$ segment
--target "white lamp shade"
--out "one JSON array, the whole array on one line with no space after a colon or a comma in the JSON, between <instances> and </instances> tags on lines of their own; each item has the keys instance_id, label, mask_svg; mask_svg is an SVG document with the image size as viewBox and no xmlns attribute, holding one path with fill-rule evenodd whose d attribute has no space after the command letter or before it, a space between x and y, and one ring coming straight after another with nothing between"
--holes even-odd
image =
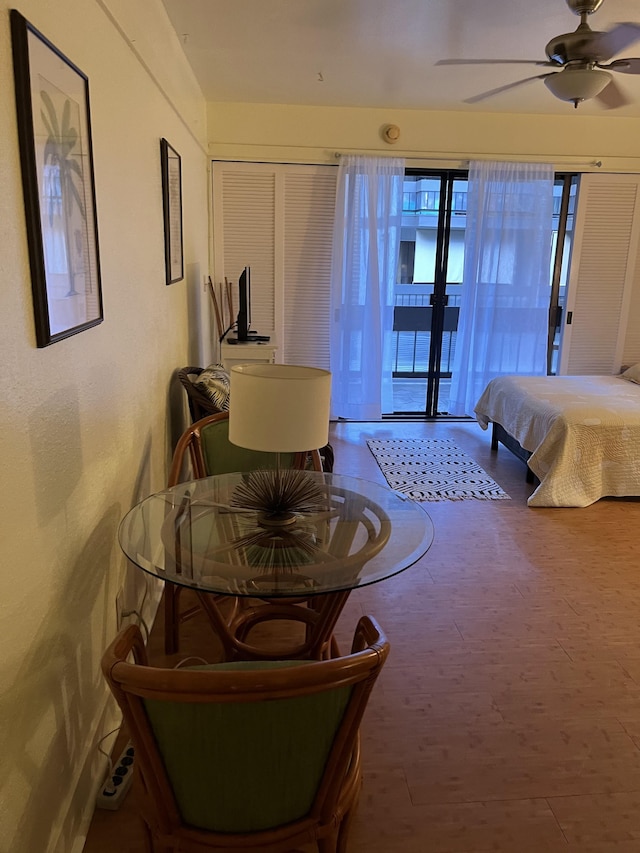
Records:
<instances>
[{"instance_id":1,"label":"white lamp shade","mask_svg":"<svg viewBox=\"0 0 640 853\"><path fill-rule=\"evenodd\" d=\"M594 98L607 86L612 79L612 75L606 71L595 69L574 68L568 67L561 71L544 78L544 83L557 98L567 101L582 101Z\"/></svg>"},{"instance_id":2,"label":"white lamp shade","mask_svg":"<svg viewBox=\"0 0 640 853\"><path fill-rule=\"evenodd\" d=\"M297 452L318 449L328 443L331 384L331 374L327 371L311 367L254 363L232 366L230 376L229 438L233 444L253 450L272 452Z\"/></svg>"}]
</instances>

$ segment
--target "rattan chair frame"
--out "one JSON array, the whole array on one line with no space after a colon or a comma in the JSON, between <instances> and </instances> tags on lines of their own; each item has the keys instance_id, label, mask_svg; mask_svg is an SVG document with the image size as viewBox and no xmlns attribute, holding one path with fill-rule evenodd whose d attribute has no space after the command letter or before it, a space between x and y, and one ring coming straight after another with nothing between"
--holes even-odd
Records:
<instances>
[{"instance_id":1,"label":"rattan chair frame","mask_svg":"<svg viewBox=\"0 0 640 853\"><path fill-rule=\"evenodd\" d=\"M137 778L134 782L140 813L146 827L148 848L155 853L202 853L206 851L269 851L273 853L287 853L304 844L316 842L319 853L346 853L349 827L362 782L359 745L359 728L371 691L389 652L389 642L376 621L371 616L363 616L358 622L350 655L283 669L226 671L150 668L141 632L135 624L122 630L103 655L102 671L120 707L135 749ZM343 686L351 686L350 699L338 729L312 806L307 815L286 825L249 833L217 833L186 825L182 820L169 778L145 711L143 699L152 699L180 703L259 702L307 695ZM127 662L132 653L135 662Z\"/></svg>"},{"instance_id":2,"label":"rattan chair frame","mask_svg":"<svg viewBox=\"0 0 640 853\"><path fill-rule=\"evenodd\" d=\"M178 379L186 391L189 410L191 416L192 422L196 422L210 414L218 412L219 410L208 396L197 387L191 377L197 378L203 372L204 368L197 366L188 366L177 370Z\"/></svg>"}]
</instances>

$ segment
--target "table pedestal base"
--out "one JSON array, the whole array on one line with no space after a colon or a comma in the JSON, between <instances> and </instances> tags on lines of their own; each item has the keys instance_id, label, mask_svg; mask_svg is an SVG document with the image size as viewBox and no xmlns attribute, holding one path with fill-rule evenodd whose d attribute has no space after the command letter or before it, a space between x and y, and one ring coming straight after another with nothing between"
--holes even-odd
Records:
<instances>
[{"instance_id":1,"label":"table pedestal base","mask_svg":"<svg viewBox=\"0 0 640 853\"><path fill-rule=\"evenodd\" d=\"M207 593L197 592L198 599L222 645L226 660L270 660L321 659L335 656L339 652L333 639L333 630L349 595L348 590L309 598L297 603L281 600L261 600L253 605L252 600L238 599L230 615L226 617L220 607L218 597ZM293 645L264 649L249 642L249 634L259 624L282 621L302 623L305 627L305 641Z\"/></svg>"}]
</instances>

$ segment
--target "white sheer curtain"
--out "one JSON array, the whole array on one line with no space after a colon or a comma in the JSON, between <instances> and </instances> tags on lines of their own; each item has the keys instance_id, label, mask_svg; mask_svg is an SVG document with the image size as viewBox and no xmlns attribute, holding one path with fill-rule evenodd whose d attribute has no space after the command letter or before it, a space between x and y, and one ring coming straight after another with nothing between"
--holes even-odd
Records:
<instances>
[{"instance_id":1,"label":"white sheer curtain","mask_svg":"<svg viewBox=\"0 0 640 853\"><path fill-rule=\"evenodd\" d=\"M545 374L550 296L550 265L552 241L554 172L551 164L474 162L470 164L468 183L464 270L449 411L452 415L473 415L476 402L489 381L501 374Z\"/></svg>"},{"instance_id":2,"label":"white sheer curtain","mask_svg":"<svg viewBox=\"0 0 640 853\"><path fill-rule=\"evenodd\" d=\"M400 240L403 186L405 161L398 158L377 158L347 155L341 158L338 177L333 245L331 323L332 417L359 420L377 420L384 413L393 411L392 366L394 293Z\"/></svg>"}]
</instances>

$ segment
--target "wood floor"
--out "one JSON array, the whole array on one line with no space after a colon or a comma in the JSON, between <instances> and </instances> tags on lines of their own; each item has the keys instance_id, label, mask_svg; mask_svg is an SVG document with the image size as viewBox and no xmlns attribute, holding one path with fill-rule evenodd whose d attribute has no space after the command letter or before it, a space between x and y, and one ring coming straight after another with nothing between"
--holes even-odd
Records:
<instances>
[{"instance_id":1,"label":"wood floor","mask_svg":"<svg viewBox=\"0 0 640 853\"><path fill-rule=\"evenodd\" d=\"M337 424L332 430L337 472L385 482L366 444L366 438L405 437L448 437L479 462L511 497L510 501L450 501L425 505L435 524L435 541L423 560L402 574L352 594L338 624L338 637L344 649L360 613L373 613L389 635L392 651L373 694L363 726L364 786L348 849L352 853L638 853L640 846L640 500L604 500L584 509L528 509L526 499L534 487L525 483L524 467L503 448L492 454L488 436L474 423ZM96 811L84 853L128 853L142 850L132 794L118 812ZM187 627L182 655L197 649L213 660L217 649L209 628L193 619ZM161 662L158 618L149 646Z\"/></svg>"}]
</instances>

